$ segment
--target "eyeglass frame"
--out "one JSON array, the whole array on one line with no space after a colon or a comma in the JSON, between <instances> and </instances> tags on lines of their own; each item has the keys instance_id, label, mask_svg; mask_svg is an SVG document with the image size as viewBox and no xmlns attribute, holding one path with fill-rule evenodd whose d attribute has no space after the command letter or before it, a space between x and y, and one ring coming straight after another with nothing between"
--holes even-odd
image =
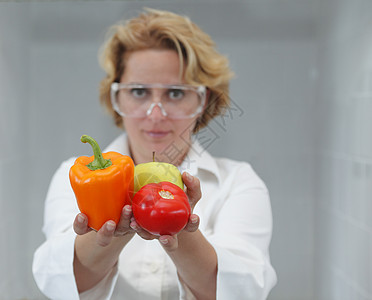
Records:
<instances>
[{"instance_id":1,"label":"eyeglass frame","mask_svg":"<svg viewBox=\"0 0 372 300\"><path fill-rule=\"evenodd\" d=\"M115 112L116 112L121 116L130 118L131 116L125 115L119 108L117 101L115 101L116 93L122 88L132 87L133 88L156 88L179 89L183 90L187 89L191 89L197 92L197 93L201 98L201 103L197 109L195 113L184 117L169 117L168 114L163 107L161 103L155 103L154 100L147 110L144 117L148 117L151 113L155 105L159 106L163 115L164 116L173 119L187 119L192 118L202 112L206 102L206 92L207 88L203 85L192 85L160 84L159 83L153 84L129 84L125 83L113 82L110 87L110 98L112 106Z\"/></svg>"}]
</instances>

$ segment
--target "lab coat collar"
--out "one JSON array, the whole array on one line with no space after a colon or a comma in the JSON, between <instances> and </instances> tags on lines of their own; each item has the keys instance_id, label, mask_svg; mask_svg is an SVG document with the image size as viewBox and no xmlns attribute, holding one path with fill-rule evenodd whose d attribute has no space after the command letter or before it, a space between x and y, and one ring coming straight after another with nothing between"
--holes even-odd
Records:
<instances>
[{"instance_id":1,"label":"lab coat collar","mask_svg":"<svg viewBox=\"0 0 372 300\"><path fill-rule=\"evenodd\" d=\"M208 151L203 148L197 140L193 140L189 151L187 155L182 163L179 167L180 171L182 172L186 171L192 175L196 176L200 175L200 171L203 170L213 174L217 179L220 184L220 178L221 178L216 161L209 153Z\"/></svg>"}]
</instances>

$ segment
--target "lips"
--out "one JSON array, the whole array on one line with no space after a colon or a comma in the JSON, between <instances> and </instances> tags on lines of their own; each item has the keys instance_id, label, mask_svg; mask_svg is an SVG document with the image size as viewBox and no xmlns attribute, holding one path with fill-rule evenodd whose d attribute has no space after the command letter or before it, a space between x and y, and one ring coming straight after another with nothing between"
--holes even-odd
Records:
<instances>
[{"instance_id":1,"label":"lips","mask_svg":"<svg viewBox=\"0 0 372 300\"><path fill-rule=\"evenodd\" d=\"M150 131L145 131L146 135L150 136L148 137L157 138L162 138L166 136L171 132L169 131L152 130L148 130Z\"/></svg>"}]
</instances>

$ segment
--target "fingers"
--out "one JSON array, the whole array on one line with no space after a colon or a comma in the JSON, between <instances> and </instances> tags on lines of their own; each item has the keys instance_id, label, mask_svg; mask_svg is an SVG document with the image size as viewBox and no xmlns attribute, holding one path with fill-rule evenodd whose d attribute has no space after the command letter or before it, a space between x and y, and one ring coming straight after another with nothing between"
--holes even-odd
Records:
<instances>
[{"instance_id":1,"label":"fingers","mask_svg":"<svg viewBox=\"0 0 372 300\"><path fill-rule=\"evenodd\" d=\"M101 228L97 233L96 238L97 244L104 247L108 245L111 241L113 237L116 226L115 222L113 221L107 221ZM76 217L73 224L73 227L75 231L78 235L82 235L88 232L92 231L92 229L88 227L88 220L87 216L81 213L79 213Z\"/></svg>"},{"instance_id":2,"label":"fingers","mask_svg":"<svg viewBox=\"0 0 372 300\"><path fill-rule=\"evenodd\" d=\"M132 215L132 207L129 205L127 205L123 207L121 218L116 228L114 235L117 236L122 236L128 233L133 231L130 226L131 219Z\"/></svg>"},{"instance_id":3,"label":"fingers","mask_svg":"<svg viewBox=\"0 0 372 300\"><path fill-rule=\"evenodd\" d=\"M113 238L119 236L123 236L129 233L135 233L130 226L130 224L132 217L132 209L130 205L127 205L123 208L121 217L118 224L111 220L107 221L101 228L97 233L97 237L96 238L97 244L103 247L108 246L111 242Z\"/></svg>"},{"instance_id":4,"label":"fingers","mask_svg":"<svg viewBox=\"0 0 372 300\"><path fill-rule=\"evenodd\" d=\"M111 221L107 221L100 229L97 233L96 240L97 244L103 247L104 247L108 246L111 242L114 236L114 233L116 228L116 224L114 221L110 220Z\"/></svg>"},{"instance_id":5,"label":"fingers","mask_svg":"<svg viewBox=\"0 0 372 300\"><path fill-rule=\"evenodd\" d=\"M165 250L169 252L176 250L178 247L178 241L177 236L165 235L161 236L160 236L158 240Z\"/></svg>"},{"instance_id":6,"label":"fingers","mask_svg":"<svg viewBox=\"0 0 372 300\"><path fill-rule=\"evenodd\" d=\"M195 214L191 214L188 222L184 230L190 232L194 232L198 229L200 221L199 216Z\"/></svg>"},{"instance_id":7,"label":"fingers","mask_svg":"<svg viewBox=\"0 0 372 300\"><path fill-rule=\"evenodd\" d=\"M127 205L123 208L121 217L118 225L112 220L106 222L96 233L96 240L97 244L104 247L110 244L114 236L123 236L129 233L135 233L130 226L132 215L132 210L130 205ZM79 235L83 235L93 230L88 226L88 218L85 214L79 213L76 217L73 224L74 231Z\"/></svg>"},{"instance_id":8,"label":"fingers","mask_svg":"<svg viewBox=\"0 0 372 300\"><path fill-rule=\"evenodd\" d=\"M86 233L91 231L92 229L88 227L88 219L86 215L82 213L79 213L76 217L73 223L73 228L76 233L76 234L81 235L86 234Z\"/></svg>"},{"instance_id":9,"label":"fingers","mask_svg":"<svg viewBox=\"0 0 372 300\"><path fill-rule=\"evenodd\" d=\"M132 218L130 225L131 228L140 236L144 239L147 240L151 240L157 238L158 236L152 234L147 231L138 225L134 218Z\"/></svg>"},{"instance_id":10,"label":"fingers","mask_svg":"<svg viewBox=\"0 0 372 300\"><path fill-rule=\"evenodd\" d=\"M158 239L160 243L166 251L173 251L177 249L178 247L178 241L177 236L165 235L159 237L148 232L139 226L135 221L136 220L132 220L131 225L134 231L135 230L137 234L143 238L143 239L148 240Z\"/></svg>"},{"instance_id":11,"label":"fingers","mask_svg":"<svg viewBox=\"0 0 372 300\"><path fill-rule=\"evenodd\" d=\"M174 251L178 248L178 236L176 235L173 236L169 235L163 235L158 238L159 241L165 250L169 252ZM184 230L188 232L194 232L198 229L200 220L198 216L194 214L191 214L190 217L189 221Z\"/></svg>"},{"instance_id":12,"label":"fingers","mask_svg":"<svg viewBox=\"0 0 372 300\"><path fill-rule=\"evenodd\" d=\"M115 222L113 221L107 221L101 228L97 233L96 238L97 244L104 247L108 245L111 241L113 237L116 226ZM74 231L79 235L83 235L93 230L88 226L88 219L86 215L81 213L79 213L76 217L73 224Z\"/></svg>"},{"instance_id":13,"label":"fingers","mask_svg":"<svg viewBox=\"0 0 372 300\"><path fill-rule=\"evenodd\" d=\"M182 175L183 182L184 182L187 188L186 193L189 199L190 205L192 209L194 208L196 204L200 199L202 194L201 195L200 181L198 178L193 176L186 172L185 171Z\"/></svg>"}]
</instances>

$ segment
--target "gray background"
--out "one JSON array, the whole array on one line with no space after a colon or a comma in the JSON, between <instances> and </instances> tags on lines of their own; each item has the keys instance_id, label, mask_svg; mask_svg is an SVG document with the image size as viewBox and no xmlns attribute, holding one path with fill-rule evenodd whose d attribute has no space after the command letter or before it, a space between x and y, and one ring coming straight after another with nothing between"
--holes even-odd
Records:
<instances>
[{"instance_id":1,"label":"gray background","mask_svg":"<svg viewBox=\"0 0 372 300\"><path fill-rule=\"evenodd\" d=\"M41 232L44 200L51 177L61 162L71 156L89 154L87 147L79 142L80 135L86 133L94 136L104 148L119 133L98 103L98 84L103 75L97 61L97 53L108 27L117 21L134 15L144 6L165 9L188 15L215 39L220 51L229 57L236 76L231 85L231 95L234 105L225 118L216 120L199 136L212 154L250 162L270 188L274 219L274 232L271 248L271 258L280 280L268 299L310 299L372 299L372 134L372 2L368 0L342 0L170 1L76 1L0 3L0 204L0 299L43 299L32 278L31 267L33 253L45 238Z\"/></svg>"}]
</instances>

